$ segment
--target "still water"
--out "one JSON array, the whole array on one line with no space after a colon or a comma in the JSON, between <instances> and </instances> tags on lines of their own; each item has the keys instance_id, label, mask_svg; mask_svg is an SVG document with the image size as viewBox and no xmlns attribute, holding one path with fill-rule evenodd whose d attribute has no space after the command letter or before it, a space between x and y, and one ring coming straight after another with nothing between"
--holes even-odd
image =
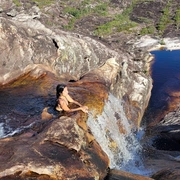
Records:
<instances>
[{"instance_id":1,"label":"still water","mask_svg":"<svg viewBox=\"0 0 180 180\"><path fill-rule=\"evenodd\" d=\"M180 91L180 50L176 50L172 51L160 50L162 51L152 51L151 54L154 55L154 60L151 67L151 74L153 81L153 87L151 96L149 104L144 116L145 121L147 125L153 125L153 126L159 123L159 122L169 111L173 111L176 107L179 100L177 100L177 99L179 95L178 94Z\"/></svg>"},{"instance_id":2,"label":"still water","mask_svg":"<svg viewBox=\"0 0 180 180\"><path fill-rule=\"evenodd\" d=\"M152 51L151 54L153 54L155 58L155 60L152 66L152 76L153 82L152 99L154 94L154 93L158 91L166 82L175 79L173 80L177 79L180 80L180 50L169 51L163 50L161 51Z\"/></svg>"}]
</instances>

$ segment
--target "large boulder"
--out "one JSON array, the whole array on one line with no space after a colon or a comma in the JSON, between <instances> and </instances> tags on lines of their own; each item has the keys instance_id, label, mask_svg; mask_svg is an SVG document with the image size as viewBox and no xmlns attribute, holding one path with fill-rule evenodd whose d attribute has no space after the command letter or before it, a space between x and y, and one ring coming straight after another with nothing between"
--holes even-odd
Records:
<instances>
[{"instance_id":1,"label":"large boulder","mask_svg":"<svg viewBox=\"0 0 180 180\"><path fill-rule=\"evenodd\" d=\"M35 179L42 176L46 177L46 179L54 179L63 180L71 178L74 179L82 178L83 179L91 179L96 177L98 179L103 179L106 175L106 170L108 167L108 160L107 156L101 149L98 144L93 140L90 145L86 138L85 133L78 125L76 121L76 117L71 117L67 118L62 116L61 118L55 120L51 123L45 127L44 131L35 136L31 132L27 132L19 136L12 138L8 138L1 140L1 154L0 179L8 178L15 179L26 179L31 178Z\"/></svg>"},{"instance_id":2,"label":"large boulder","mask_svg":"<svg viewBox=\"0 0 180 180\"><path fill-rule=\"evenodd\" d=\"M55 32L47 28L37 20L32 17L23 14L19 14L16 18L9 20L5 18L0 17L0 26L1 36L0 40L1 50L1 76L0 83L3 84L10 80L27 71L27 68L32 66L35 64L43 64L47 66L53 70L57 74L63 76L64 74L68 74L70 78L78 79L84 74L92 69L97 67L103 64L108 57L113 57L119 55L114 51L108 50L106 46L90 38L81 36L82 35L68 33L57 30Z\"/></svg>"}]
</instances>

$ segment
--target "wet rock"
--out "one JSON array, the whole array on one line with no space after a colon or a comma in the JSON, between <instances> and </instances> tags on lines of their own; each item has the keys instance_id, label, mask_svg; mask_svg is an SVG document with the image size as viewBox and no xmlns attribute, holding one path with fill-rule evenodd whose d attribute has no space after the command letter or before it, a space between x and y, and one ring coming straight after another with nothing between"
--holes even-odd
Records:
<instances>
[{"instance_id":1,"label":"wet rock","mask_svg":"<svg viewBox=\"0 0 180 180\"><path fill-rule=\"evenodd\" d=\"M146 138L147 145L146 143L146 148L144 149L146 152L144 159L145 164L144 164L146 168L151 170L151 177L155 179L162 178L166 179L166 172L167 174L167 179L172 176L168 176L171 174L174 175L171 177L180 177L179 170L180 166L179 162L180 152L176 149L174 148L173 150L173 146L176 147L178 146L174 146L174 140L169 139L171 141L164 141L165 143L164 145L163 142L160 142L159 147L159 149L152 145L152 141L156 142L156 137L157 139L159 135L152 131L152 139L150 140L148 139L150 136ZM168 139L168 134L164 134L162 137L166 138L167 137ZM165 147L169 147L168 149L164 149L165 145L168 145Z\"/></svg>"},{"instance_id":2,"label":"wet rock","mask_svg":"<svg viewBox=\"0 0 180 180\"><path fill-rule=\"evenodd\" d=\"M41 121L41 116L38 116L33 125L23 130L20 134L13 137L1 139L0 142L0 150L1 154L0 158L1 164L0 179L22 179L31 178L38 179L42 178L63 180L71 178L75 179L79 178L86 179L93 179L91 178L103 179L106 175L109 162L107 155L102 150L88 130L87 128L82 128L78 124L78 119L85 122L88 116L81 112L67 114L58 118L57 116L51 120ZM95 97L95 102L96 106L89 106L91 110L92 108L96 109L97 107L102 108L104 99L103 98L107 93L104 85L100 84L99 89L91 91L91 93L95 95L88 99L88 93L91 87L91 83L84 81L71 84L69 89L75 93L76 88L79 86L79 92L83 92L77 98L81 98L81 104L83 99L87 101L82 102L90 105L93 101ZM98 92L104 90L104 93L101 93L100 101L96 102L99 95ZM77 90L75 94L79 94ZM5 167L3 164L7 162ZM50 110L46 108L45 111ZM96 110L99 114L99 110Z\"/></svg>"},{"instance_id":3,"label":"wet rock","mask_svg":"<svg viewBox=\"0 0 180 180\"><path fill-rule=\"evenodd\" d=\"M26 128L19 132L16 136L9 138L5 138L0 140L1 145L0 150L4 156L0 157L2 163L8 161L7 165L0 167L1 171L0 176L2 178L25 178L30 177L39 178L45 176L50 179L56 179L81 178L92 178L103 179L106 175L109 164L109 160L107 156L103 151L90 132L86 124L87 115L82 112L70 113L64 113L58 118L52 109L52 102L49 107L43 108L43 104L39 105L42 111L37 111L37 107L33 109L30 105L33 101L34 98L31 98L26 106L31 108L32 115L23 122L20 118L20 108L19 111L19 116L16 118L23 123L27 124ZM97 115L102 112L105 101L108 96L108 87L117 71L116 63L109 64L109 61L107 64L100 68L101 70L94 71L94 77L98 77L92 81L92 79L88 74L78 81L72 83L68 83L69 91L76 100L88 106L90 111L94 111ZM48 98L55 103L55 92L53 92L53 88L57 83L56 77L52 74L44 69L38 68L36 67L33 71L23 76L11 83L3 86L3 90L7 90L15 94L10 98L15 98L19 93L21 94L20 101L21 101L16 108L22 103L23 95L25 95L25 100L28 93L34 93L34 96L43 97L42 99ZM41 120L42 117L49 118L51 109L52 114L51 119ZM28 110L21 115L28 115ZM6 148L6 152L11 149L11 153L4 153ZM17 103L17 101L12 100L12 102ZM111 70L111 76L108 75ZM35 86L36 82L39 86ZM51 86L47 84L51 82Z\"/></svg>"},{"instance_id":4,"label":"wet rock","mask_svg":"<svg viewBox=\"0 0 180 180\"><path fill-rule=\"evenodd\" d=\"M17 141L16 142L10 141L14 146L14 148L7 147L7 152L11 149L11 155L14 153L10 160L6 164L7 165L1 168L0 179L8 178L12 177L12 179L25 178L23 179L30 178L38 179L40 175L41 176L45 176L50 178L48 179L53 179L64 180L70 178L87 178L92 179L90 178L96 177L99 179L103 179L107 171L101 172L101 170L104 169L104 166L100 166L95 170L99 162L103 165L103 160L98 159L100 152L93 143L87 155L85 151L81 150L81 152L77 153L73 150L69 150L65 147L61 145L56 143L48 142L48 141L43 143L38 141L38 143L36 138L29 138L26 142L24 137L23 142ZM4 156L4 161L7 156L2 150L1 152ZM1 163L5 164L4 163L4 162L1 156ZM1 146L5 146L4 145L1 141ZM85 148L86 152L88 150ZM94 166L95 162L97 164ZM37 175L34 177L35 173Z\"/></svg>"},{"instance_id":5,"label":"wet rock","mask_svg":"<svg viewBox=\"0 0 180 180\"><path fill-rule=\"evenodd\" d=\"M163 150L176 151L180 151L180 142L179 144L180 138L180 129L179 131L180 125L179 118L180 114L179 107L177 109L172 112L170 112L167 114L165 116L156 126L151 128L151 132L152 130L154 133L154 141L153 145L158 149Z\"/></svg>"},{"instance_id":6,"label":"wet rock","mask_svg":"<svg viewBox=\"0 0 180 180\"><path fill-rule=\"evenodd\" d=\"M111 170L108 175L105 179L106 180L120 180L118 179L127 180L154 180L151 178L139 175L129 173L124 171L116 170Z\"/></svg>"},{"instance_id":7,"label":"wet rock","mask_svg":"<svg viewBox=\"0 0 180 180\"><path fill-rule=\"evenodd\" d=\"M162 170L153 175L152 178L154 178L156 180L165 180L163 179L169 180L173 180L171 179L175 180L178 180L180 176L180 173L177 173L177 171L175 171L168 169L164 169L166 170Z\"/></svg>"},{"instance_id":8,"label":"wet rock","mask_svg":"<svg viewBox=\"0 0 180 180\"><path fill-rule=\"evenodd\" d=\"M19 124L12 121L15 129L22 125L26 125L24 130L19 132L14 137L1 139L0 142L1 144L0 149L3 155L0 157L2 162L8 162L5 166L1 166L1 178L20 178L34 177L35 174L37 178L43 176L47 176L47 178L62 179L67 179L71 177L76 178L94 178L103 179L106 175L109 164L109 160L107 156L93 137L86 124L87 115L81 112L66 114L57 119L57 114L52 110L55 102L55 87L59 82L57 77L52 73L48 67L42 65L40 66L34 66L34 69L16 79L10 83L2 86L2 90L7 93L10 93L9 97L12 105L16 103L16 106L10 108L16 113L16 117L14 113L10 114L16 120L18 120ZM92 110L94 115L102 113L105 101L108 97L108 92L116 76L120 69L118 64L115 58L109 60L104 65L86 74L78 81L68 83L70 94L78 101L88 106L90 111ZM25 118L29 113L29 109L31 109L31 115ZM49 108L43 105L47 103L49 104ZM19 96L19 99L14 100L12 99ZM46 121L41 121L41 118L46 119ZM6 101L8 107L9 102ZM49 120L50 114L52 118ZM4 153L11 151L11 153ZM32 95L36 97L34 99Z\"/></svg>"},{"instance_id":9,"label":"wet rock","mask_svg":"<svg viewBox=\"0 0 180 180\"><path fill-rule=\"evenodd\" d=\"M45 107L43 110L42 114L41 115L41 119L44 120L48 120L53 118L53 115L48 112L48 107Z\"/></svg>"},{"instance_id":10,"label":"wet rock","mask_svg":"<svg viewBox=\"0 0 180 180\"><path fill-rule=\"evenodd\" d=\"M81 148L86 145L84 142L83 137L84 135L82 130L78 127L75 119L65 117L61 116L57 122L57 120L52 123L51 126L46 134L46 137L44 141L51 141L65 146L69 148L67 149L73 149L77 151L80 151ZM69 130L73 135L74 133L74 136L71 136L71 134L69 134Z\"/></svg>"}]
</instances>

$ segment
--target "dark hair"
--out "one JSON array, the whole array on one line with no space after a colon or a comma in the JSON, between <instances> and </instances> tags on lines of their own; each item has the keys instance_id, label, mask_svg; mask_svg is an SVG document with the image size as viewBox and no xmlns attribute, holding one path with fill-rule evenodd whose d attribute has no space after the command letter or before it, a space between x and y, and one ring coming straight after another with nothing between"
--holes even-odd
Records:
<instances>
[{"instance_id":1,"label":"dark hair","mask_svg":"<svg viewBox=\"0 0 180 180\"><path fill-rule=\"evenodd\" d=\"M60 94L61 94L66 86L65 84L58 84L56 88L56 97L59 98Z\"/></svg>"}]
</instances>

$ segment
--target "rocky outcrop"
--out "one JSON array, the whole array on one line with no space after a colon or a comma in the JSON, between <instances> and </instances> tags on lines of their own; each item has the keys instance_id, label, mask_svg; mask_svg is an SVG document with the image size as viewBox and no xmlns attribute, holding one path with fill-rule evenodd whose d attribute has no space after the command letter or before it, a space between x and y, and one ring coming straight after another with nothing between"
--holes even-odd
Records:
<instances>
[{"instance_id":1,"label":"rocky outcrop","mask_svg":"<svg viewBox=\"0 0 180 180\"><path fill-rule=\"evenodd\" d=\"M36 65L33 70L6 84L1 87L1 92L7 94L1 102L4 102L4 107L0 110L4 112L0 116L4 118L7 127L10 126L17 133L10 137L4 138L0 140L0 150L1 154L0 179L23 179L32 178L37 179L39 178L64 180L70 178L75 179L80 178L93 179L91 178L102 179L106 176L109 165L109 160L107 156L102 150L100 146L92 135L89 128L86 126L87 115L81 112L73 113L67 113L61 114L59 118L55 111L53 109L55 101L55 87L59 80L46 66L40 65L42 66ZM108 96L109 89L118 73L120 68L115 58L111 58L102 66L93 70L82 77L78 82L68 83L69 89L75 99L88 106L95 116L102 113L104 104ZM13 119L16 121L6 121L6 119ZM33 102L36 98L36 103Z\"/></svg>"},{"instance_id":2,"label":"rocky outcrop","mask_svg":"<svg viewBox=\"0 0 180 180\"><path fill-rule=\"evenodd\" d=\"M176 172L173 171L173 170L165 169L167 170L162 170L153 175L153 178L156 180L163 180L164 179L169 180L173 179L174 180L178 180L180 176L180 174Z\"/></svg>"},{"instance_id":3,"label":"rocky outcrop","mask_svg":"<svg viewBox=\"0 0 180 180\"><path fill-rule=\"evenodd\" d=\"M63 32L54 32L47 28L37 20L25 16L22 21L20 16L17 21L16 19L11 21L3 18L1 18L1 42L0 42L2 49L1 62L3 69L1 72L1 78L0 82L3 84L10 80L27 71L26 69L29 68L35 64L43 64L47 66L53 70L57 75L69 74L69 78L73 78L77 80L81 75L100 65L102 65L108 56L115 56L118 54L109 50L103 45L87 37L82 38L77 36L79 34L70 34ZM100 50L96 53L96 49Z\"/></svg>"},{"instance_id":4,"label":"rocky outcrop","mask_svg":"<svg viewBox=\"0 0 180 180\"><path fill-rule=\"evenodd\" d=\"M152 174L151 177L156 180L167 179L167 180L174 179L179 179L180 175L179 168L179 151L172 151L158 150L154 148L150 148L147 150L146 159L145 157L146 165L145 163L146 168L150 169Z\"/></svg>"},{"instance_id":5,"label":"rocky outcrop","mask_svg":"<svg viewBox=\"0 0 180 180\"><path fill-rule=\"evenodd\" d=\"M0 140L0 163L0 179L25 179L29 178L40 179L87 179L103 179L106 175L109 164L109 160L107 156L102 150L100 144L97 143L86 123L87 115L81 112L68 114L69 113L60 114L61 118L53 109L55 101L55 88L58 83L63 82L68 84L72 96L83 104L87 105L94 116L101 114L109 92L113 93L117 98L125 100L124 107L128 118L138 129L143 114L149 100L152 86L151 78L148 73L149 63L149 55L145 52L135 49L130 53L112 50L107 46L89 37L79 34L66 32L56 29L52 29L45 27L38 19L41 15L40 10L36 7L32 7L27 14L23 11L11 11L4 6L3 13L6 12L7 17L3 15L0 19L0 49L1 53L0 60L0 77L1 91L3 95L0 102L4 102L1 109L1 123L5 123L6 127L4 131L8 136ZM14 130L14 135L8 132Z\"/></svg>"},{"instance_id":6,"label":"rocky outcrop","mask_svg":"<svg viewBox=\"0 0 180 180\"><path fill-rule=\"evenodd\" d=\"M92 142L91 146L87 148L87 144L84 138L84 134L82 129L80 129L76 123L75 119L71 118L67 118L61 117L60 119L53 122L49 128L47 126L45 131L37 136L33 137L31 133L26 133L19 137L6 139L5 141L1 141L1 154L3 154L3 158L1 155L1 170L0 177L9 177L20 178L25 179L29 177L45 175L50 178L46 179L60 179L64 180L70 178L70 177L74 179L81 178L88 178L90 179L95 177L102 180L106 173L105 168L106 170L108 166L108 161L107 157L100 149L99 145L94 142Z\"/></svg>"},{"instance_id":7,"label":"rocky outcrop","mask_svg":"<svg viewBox=\"0 0 180 180\"><path fill-rule=\"evenodd\" d=\"M9 138L1 141L1 162L1 168L0 176L2 179L6 178L17 179L38 178L42 176L46 177L46 179L54 179L63 180L71 178L75 179L80 178L85 178L90 179L95 178L102 179L106 174L106 170L108 166L108 160L106 155L102 151L97 143L93 142L89 146L86 141L83 130L77 125L75 118L60 117L62 118L57 119L48 127L41 133L33 137L31 132L27 132L20 136L15 138Z\"/></svg>"},{"instance_id":8,"label":"rocky outcrop","mask_svg":"<svg viewBox=\"0 0 180 180\"><path fill-rule=\"evenodd\" d=\"M2 18L0 23L1 31L1 35L0 43L2 48L1 61L2 66L0 83L4 84L17 77L21 74L26 73L36 65L41 64L45 65L50 71L57 75L62 79L67 81L70 80L78 80L79 78L95 68L102 66L109 57L115 58L119 70L112 79L110 91L119 98L123 98L127 103L127 113L129 113L129 119L133 121L136 126L139 126L141 118L150 96L151 87L151 79L147 72L148 71L149 57L142 54L141 60L136 61L136 54L132 55L125 53L119 54L120 52L113 51L104 45L88 37L80 36L82 35L64 32L57 30L52 31L32 17L27 16L20 14L13 19L9 20ZM146 96L142 95L146 94Z\"/></svg>"}]
</instances>

